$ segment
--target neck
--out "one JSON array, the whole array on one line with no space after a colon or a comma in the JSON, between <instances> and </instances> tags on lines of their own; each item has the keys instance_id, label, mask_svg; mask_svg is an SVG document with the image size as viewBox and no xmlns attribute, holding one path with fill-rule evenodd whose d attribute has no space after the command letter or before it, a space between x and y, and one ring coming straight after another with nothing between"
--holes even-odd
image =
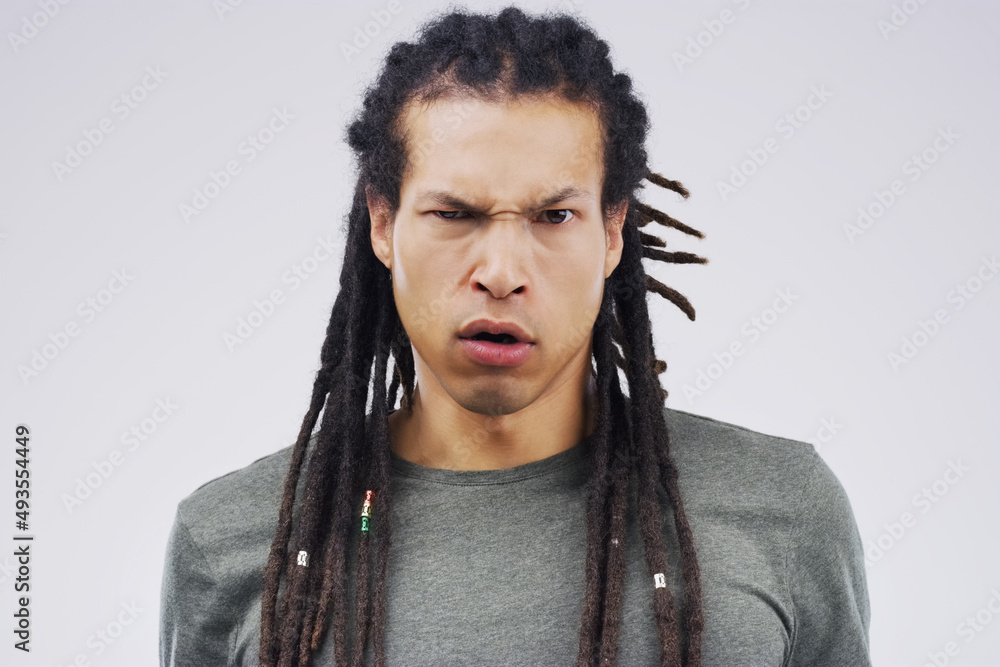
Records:
<instances>
[{"instance_id":1,"label":"neck","mask_svg":"<svg viewBox=\"0 0 1000 667\"><path fill-rule=\"evenodd\" d=\"M490 470L514 467L550 457L573 447L593 433L596 408L596 382L589 372L565 391L541 397L530 405L514 413L500 416L482 415L466 410L445 395L434 396L420 390L419 382L414 388L411 410L395 410L389 417L392 450L401 458L426 467L453 470Z\"/></svg>"}]
</instances>

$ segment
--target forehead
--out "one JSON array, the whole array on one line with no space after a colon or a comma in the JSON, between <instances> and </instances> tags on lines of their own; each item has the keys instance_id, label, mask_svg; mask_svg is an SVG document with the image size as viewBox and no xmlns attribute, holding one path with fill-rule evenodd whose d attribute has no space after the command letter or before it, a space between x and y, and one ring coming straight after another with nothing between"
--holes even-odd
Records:
<instances>
[{"instance_id":1,"label":"forehead","mask_svg":"<svg viewBox=\"0 0 1000 667\"><path fill-rule=\"evenodd\" d=\"M404 109L399 119L407 153L407 165L402 188L419 184L444 188L455 187L467 190L489 189L493 195L556 187L593 185L594 180L600 181L602 172L602 130L599 117L593 108L583 102L572 102L554 95L521 97L501 102L488 101L477 97L452 95L428 102L411 102Z\"/></svg>"}]
</instances>

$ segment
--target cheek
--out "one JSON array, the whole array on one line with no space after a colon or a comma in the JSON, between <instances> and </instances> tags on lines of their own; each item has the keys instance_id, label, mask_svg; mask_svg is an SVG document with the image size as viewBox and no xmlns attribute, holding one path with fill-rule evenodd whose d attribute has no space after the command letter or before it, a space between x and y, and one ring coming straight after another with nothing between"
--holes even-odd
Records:
<instances>
[{"instance_id":1,"label":"cheek","mask_svg":"<svg viewBox=\"0 0 1000 667\"><path fill-rule=\"evenodd\" d=\"M599 302L603 290L605 254L604 246L593 232L587 238L578 243L571 253L567 253L559 264L559 278L564 284L565 294L578 305ZM571 258L568 262L566 256Z\"/></svg>"},{"instance_id":2,"label":"cheek","mask_svg":"<svg viewBox=\"0 0 1000 667\"><path fill-rule=\"evenodd\" d=\"M428 285L427 264L425 258L428 250L422 246L422 240L418 234L412 233L407 224L397 224L393 237L393 276L397 297L403 301L402 306L410 310L420 306L423 299L423 293Z\"/></svg>"},{"instance_id":3,"label":"cheek","mask_svg":"<svg viewBox=\"0 0 1000 667\"><path fill-rule=\"evenodd\" d=\"M578 257L572 264L563 262L558 272L552 275L554 281L548 291L552 295L548 318L550 329L567 351L575 351L588 340L601 304L604 283L603 272L603 255L595 257Z\"/></svg>"},{"instance_id":4,"label":"cheek","mask_svg":"<svg viewBox=\"0 0 1000 667\"><path fill-rule=\"evenodd\" d=\"M416 239L401 234L394 237L393 288L398 314L412 342L416 345L420 340L439 339L438 333L448 326L448 313L454 309L455 281L449 271L454 263L441 262L441 253Z\"/></svg>"},{"instance_id":5,"label":"cheek","mask_svg":"<svg viewBox=\"0 0 1000 667\"><path fill-rule=\"evenodd\" d=\"M561 295L560 300L570 303L577 307L599 301L603 287L603 271L595 269L596 264L579 262L572 266L564 265L567 272L558 276L559 286L557 294Z\"/></svg>"}]
</instances>

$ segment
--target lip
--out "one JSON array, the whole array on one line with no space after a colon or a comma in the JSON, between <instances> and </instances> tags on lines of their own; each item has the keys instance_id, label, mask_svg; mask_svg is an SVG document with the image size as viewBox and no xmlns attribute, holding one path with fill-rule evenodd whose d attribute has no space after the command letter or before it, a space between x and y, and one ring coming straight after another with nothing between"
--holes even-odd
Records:
<instances>
[{"instance_id":1,"label":"lip","mask_svg":"<svg viewBox=\"0 0 1000 667\"><path fill-rule=\"evenodd\" d=\"M494 366L509 367L518 366L525 362L534 346L532 342L520 342L505 344L467 338L461 338L460 343L467 354L474 360L482 364Z\"/></svg>"},{"instance_id":2,"label":"lip","mask_svg":"<svg viewBox=\"0 0 1000 667\"><path fill-rule=\"evenodd\" d=\"M472 321L463 327L458 336L463 339L469 339L478 333L485 332L492 334L508 334L514 337L518 343L533 343L530 335L526 332L517 324L510 322L498 322L483 318Z\"/></svg>"}]
</instances>

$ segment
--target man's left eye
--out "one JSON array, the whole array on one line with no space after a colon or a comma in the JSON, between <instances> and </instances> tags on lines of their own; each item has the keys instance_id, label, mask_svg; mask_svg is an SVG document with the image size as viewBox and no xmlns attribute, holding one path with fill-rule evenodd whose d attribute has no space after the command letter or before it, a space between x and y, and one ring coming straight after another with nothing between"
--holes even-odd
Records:
<instances>
[{"instance_id":1,"label":"man's left eye","mask_svg":"<svg viewBox=\"0 0 1000 667\"><path fill-rule=\"evenodd\" d=\"M547 210L542 213L542 217L547 221L556 224L564 223L573 218L573 214L571 210L567 209L550 209L552 210Z\"/></svg>"}]
</instances>

